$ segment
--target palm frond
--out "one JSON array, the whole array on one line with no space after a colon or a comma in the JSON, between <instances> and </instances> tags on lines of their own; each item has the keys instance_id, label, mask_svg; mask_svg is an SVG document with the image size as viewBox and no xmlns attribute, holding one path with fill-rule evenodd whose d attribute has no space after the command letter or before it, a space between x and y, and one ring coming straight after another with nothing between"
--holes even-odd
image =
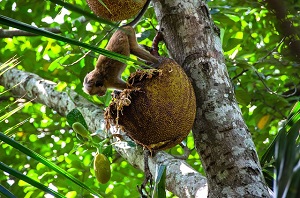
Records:
<instances>
[{"instance_id":1,"label":"palm frond","mask_svg":"<svg viewBox=\"0 0 300 198\"><path fill-rule=\"evenodd\" d=\"M1 162L0 163L0 169L22 180L44 191L56 197L58 197L63 198L64 196L57 192L34 180L27 176L22 174L22 173L11 168L5 164Z\"/></svg>"},{"instance_id":2,"label":"palm frond","mask_svg":"<svg viewBox=\"0 0 300 198\"><path fill-rule=\"evenodd\" d=\"M101 196L100 194L86 185L69 173L53 163L48 160L39 154L26 147L22 145L16 141L8 137L2 133L0 133L0 140L6 143L16 149L20 151L30 157L36 160L55 171L65 177L69 180L81 187L87 190L93 194L97 196ZM1 166L0 168L1 170Z\"/></svg>"},{"instance_id":3,"label":"palm frond","mask_svg":"<svg viewBox=\"0 0 300 198\"><path fill-rule=\"evenodd\" d=\"M266 179L270 182L273 178L273 185L274 197L279 198L284 197L295 198L300 196L300 144L299 140L300 122L300 102L298 101L294 106L289 115L285 123L279 131L276 137L262 157L261 162L262 166L264 166L264 172ZM272 175L268 169L273 168L274 174Z\"/></svg>"},{"instance_id":4,"label":"palm frond","mask_svg":"<svg viewBox=\"0 0 300 198\"><path fill-rule=\"evenodd\" d=\"M104 49L98 48L94 46L72 39L55 34L46 30L35 27L19 21L8 17L6 16L0 15L0 24L6 25L10 27L12 27L35 34L43 36L50 38L67 43L78 46L80 46L98 53L103 55L109 58L125 63L128 61L141 65L146 65L140 61L135 60L123 55L110 51Z\"/></svg>"}]
</instances>

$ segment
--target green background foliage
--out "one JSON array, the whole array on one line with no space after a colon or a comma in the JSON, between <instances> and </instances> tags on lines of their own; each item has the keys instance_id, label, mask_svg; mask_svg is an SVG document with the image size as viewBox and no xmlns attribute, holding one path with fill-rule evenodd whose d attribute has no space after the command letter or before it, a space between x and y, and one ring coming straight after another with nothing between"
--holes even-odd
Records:
<instances>
[{"instance_id":1,"label":"green background foliage","mask_svg":"<svg viewBox=\"0 0 300 198\"><path fill-rule=\"evenodd\" d=\"M299 100L299 92L288 97L282 97L293 92L295 87L299 86L299 61L296 62L283 38L275 16L262 2L246 1L223 1L217 0L209 2L209 6L214 22L220 29L220 34L227 66L244 119L253 137L259 156L262 156L267 147L276 135L281 123L286 117L293 104ZM108 184L99 184L93 176L92 165L93 157L96 152L95 148L82 143L67 123L65 118L43 105L29 102L25 104L26 100L14 97L9 92L0 96L0 115L24 104L24 108L0 124L0 133L27 119L27 121L15 130L12 137L19 142L50 160L82 181L86 184L106 197L138 197L136 186L143 182L143 173L132 166L114 151L111 160L112 178ZM1 38L0 43L0 62L2 63L15 56L20 58L20 63L16 68L34 73L46 79L59 83L58 89L63 90L67 86L93 102L99 104L99 108L105 108L111 99L109 91L104 97L91 97L82 92L82 81L86 73L92 70L98 55L93 52L86 54L89 50L49 38L38 36L20 36L11 38ZM94 20L83 20L79 14L67 10L48 1L32 0L1 0L0 5L1 14L34 26L48 28L57 28L62 31L60 35L104 48L114 29L110 26L106 26ZM87 191L79 188L74 184L65 182L65 178L35 160L12 148L3 142L0 146L0 161L40 182L57 190L68 197L92 197ZM21 181L0 171L0 183L19 197L43 197L45 193ZM158 23L155 18L154 10L151 6L136 28L139 43L150 46L156 32L152 26L157 27ZM295 27L299 27L299 17L296 13L299 8L298 1L290 1L287 8L290 10L289 17ZM200 160L198 154L193 150L187 161L192 167L203 173ZM69 0L69 2L89 11L85 1L81 0ZM135 69L134 65L130 64L122 75L125 80ZM181 148L176 147L167 151L176 155L183 153ZM188 148L193 148L193 139L191 135L187 139ZM161 54L167 54L165 46L161 45ZM0 25L2 29L9 30L8 26ZM277 94L267 92L266 86L271 90ZM0 86L0 93L4 91L4 87ZM14 105L4 108L16 101Z\"/></svg>"}]
</instances>

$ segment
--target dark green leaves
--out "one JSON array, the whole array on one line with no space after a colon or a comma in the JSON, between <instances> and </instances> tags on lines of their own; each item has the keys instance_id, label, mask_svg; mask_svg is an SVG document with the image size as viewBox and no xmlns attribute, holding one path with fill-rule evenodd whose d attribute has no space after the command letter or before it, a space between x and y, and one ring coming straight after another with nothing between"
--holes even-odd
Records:
<instances>
[{"instance_id":1,"label":"dark green leaves","mask_svg":"<svg viewBox=\"0 0 300 198\"><path fill-rule=\"evenodd\" d=\"M166 166L164 165L158 165L156 166L155 183L152 198L165 198L166 196L165 182L166 178Z\"/></svg>"},{"instance_id":2,"label":"dark green leaves","mask_svg":"<svg viewBox=\"0 0 300 198\"><path fill-rule=\"evenodd\" d=\"M74 125L73 124L73 123L78 122L80 122L87 130L88 128L88 127L86 123L84 118L81 113L78 109L74 109L68 113L66 117L67 117L67 120L70 126Z\"/></svg>"},{"instance_id":3,"label":"dark green leaves","mask_svg":"<svg viewBox=\"0 0 300 198\"><path fill-rule=\"evenodd\" d=\"M300 173L300 146L299 142L300 120L300 102L297 102L293 108L288 118L285 123L282 127L275 139L262 157L261 164L267 166L267 163L273 164L274 168L274 184L273 189L276 197L285 197L294 198L299 197L300 193L300 183L299 179ZM268 179L271 174L269 171L267 175ZM268 170L268 168L265 169Z\"/></svg>"},{"instance_id":4,"label":"dark green leaves","mask_svg":"<svg viewBox=\"0 0 300 198\"><path fill-rule=\"evenodd\" d=\"M56 197L63 198L64 196L59 193L58 193L42 184L34 180L27 176L22 174L22 173L11 168L5 164L1 162L0 163L0 169L10 174L11 175L15 176L15 177L20 179L43 191L48 193ZM3 191L3 193L9 197L14 197L13 195L3 189L0 188L1 192Z\"/></svg>"},{"instance_id":5,"label":"dark green leaves","mask_svg":"<svg viewBox=\"0 0 300 198\"><path fill-rule=\"evenodd\" d=\"M126 63L129 60L136 63L141 64L141 62L131 59L123 55L103 49L95 47L85 43L80 42L76 40L61 36L45 30L29 25L24 23L2 15L0 15L0 24L6 25L10 27L12 27L29 32L39 35L54 39L61 41L78 46L80 46L99 53L110 58Z\"/></svg>"},{"instance_id":6,"label":"dark green leaves","mask_svg":"<svg viewBox=\"0 0 300 198\"><path fill-rule=\"evenodd\" d=\"M1 133L0 134L0 140L6 143L16 149L17 149L28 156L31 157L36 160L50 168L54 170L58 173L65 177L70 181L74 182L75 183L79 186L89 191L93 194L99 196L100 196L96 191L91 189L91 188L80 181L72 175L58 166L48 160L44 157L37 153L26 147L25 147L19 143ZM15 171L13 170L9 170L5 164L1 164L0 170L1 169L5 171L9 171L14 174L18 176L18 178L19 178L33 185L42 190L46 190L45 189L42 184L41 186L40 184L33 181L29 178L24 178L27 176L23 176L19 174Z\"/></svg>"},{"instance_id":7,"label":"dark green leaves","mask_svg":"<svg viewBox=\"0 0 300 198\"><path fill-rule=\"evenodd\" d=\"M10 192L10 191L0 184L0 193L9 198L17 198L13 195L14 194Z\"/></svg>"},{"instance_id":8,"label":"dark green leaves","mask_svg":"<svg viewBox=\"0 0 300 198\"><path fill-rule=\"evenodd\" d=\"M300 102L298 102L293 109L286 124L283 129L279 132L278 137L275 143L275 155L274 153L275 161L275 170L276 178L274 187L275 197L284 197L295 198L299 197L300 193L300 177L299 179L300 173L300 146L299 142L300 120L300 112L299 110L300 106Z\"/></svg>"}]
</instances>

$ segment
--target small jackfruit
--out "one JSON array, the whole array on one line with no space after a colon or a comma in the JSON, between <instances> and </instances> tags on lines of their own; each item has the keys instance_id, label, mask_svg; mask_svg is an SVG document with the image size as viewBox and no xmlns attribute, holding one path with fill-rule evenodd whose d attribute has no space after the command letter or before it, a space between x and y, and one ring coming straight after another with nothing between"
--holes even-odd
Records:
<instances>
[{"instance_id":1,"label":"small jackfruit","mask_svg":"<svg viewBox=\"0 0 300 198\"><path fill-rule=\"evenodd\" d=\"M100 153L95 156L94 162L94 166L95 176L98 181L103 184L107 183L109 181L111 176L110 163L108 159L105 155Z\"/></svg>"}]
</instances>

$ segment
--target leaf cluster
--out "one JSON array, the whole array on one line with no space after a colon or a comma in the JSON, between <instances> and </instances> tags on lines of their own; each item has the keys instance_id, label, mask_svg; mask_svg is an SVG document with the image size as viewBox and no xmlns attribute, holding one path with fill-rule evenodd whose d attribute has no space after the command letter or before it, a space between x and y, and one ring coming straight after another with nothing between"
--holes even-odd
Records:
<instances>
[{"instance_id":1,"label":"leaf cluster","mask_svg":"<svg viewBox=\"0 0 300 198\"><path fill-rule=\"evenodd\" d=\"M259 156L262 156L275 138L283 121L288 118L290 109L295 102L299 100L300 80L299 63L290 52L289 46L278 25L276 16L263 1L223 1L217 0L208 2L214 22L220 30L220 34L227 66L244 119L251 133L258 151ZM33 0L14 1L2 0L0 6L1 15L5 16L38 28L53 28L59 30L58 35L67 39L63 41L57 37L49 38L42 36L13 36L0 39L0 62L4 62L14 56L19 57L20 63L16 68L34 73L44 78L58 83L57 89L62 90L69 87L85 97L98 104L102 108L108 104L111 98L109 92L102 98L87 96L82 90L82 81L87 72L93 69L99 52L104 49L115 28L113 25L106 25L88 15L67 9L51 0L47 1ZM94 148L87 146L78 146L82 143L67 123L67 119L43 105L20 99L5 91L4 87L0 86L0 108L2 114L12 111L19 106L23 107L11 116L7 116L0 124L0 132L15 129L10 135L16 141L51 161L96 191L102 193L107 197L138 197L136 185L141 184L143 177L143 173L137 170L124 160L114 151L112 155L112 177L110 182L104 185L97 183L90 170L95 152ZM89 192L73 183L66 183L65 178L50 168L3 142L0 146L0 161L12 168L47 186L51 187L67 197L92 197ZM1 185L12 192L18 197L43 197L46 193L13 176L5 173L0 175ZM139 43L150 46L155 35L155 31L152 26L157 26L153 8L149 8L144 18L136 27ZM299 15L295 14L299 6L299 1L288 1L289 18L295 27L299 27ZM193 150L187 161L198 171L203 172L198 154ZM90 14L89 8L84 0L70 0L65 2L78 7ZM130 63L123 75L124 80L135 70L135 63ZM183 150L179 147L175 147L167 152L176 155L182 154ZM4 31L11 31L9 24L0 24L0 34ZM187 146L192 149L194 145L191 134L187 139ZM87 48L79 43L84 43L97 49ZM161 54L166 54L166 48L163 44ZM68 40L79 41L78 43L69 43ZM170 192L169 197L173 196Z\"/></svg>"}]
</instances>

